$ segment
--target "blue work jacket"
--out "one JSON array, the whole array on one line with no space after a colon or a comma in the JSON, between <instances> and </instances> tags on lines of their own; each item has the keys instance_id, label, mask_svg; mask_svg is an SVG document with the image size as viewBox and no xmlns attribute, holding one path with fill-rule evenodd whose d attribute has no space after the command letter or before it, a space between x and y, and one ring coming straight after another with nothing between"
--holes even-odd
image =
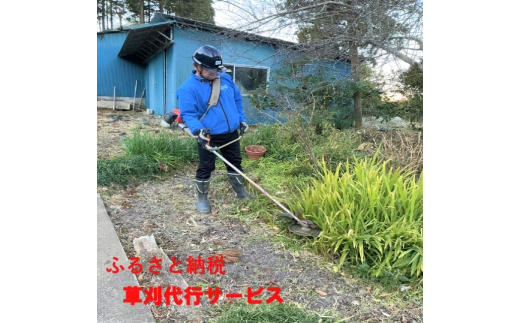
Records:
<instances>
[{"instance_id":1,"label":"blue work jacket","mask_svg":"<svg viewBox=\"0 0 520 323\"><path fill-rule=\"evenodd\" d=\"M179 101L180 118L184 121L194 135L200 129L209 128L212 135L230 133L236 131L239 127L241 122L245 122L245 115L243 109L241 94L238 88L234 83L231 77L225 73L218 73L221 80L221 90L218 104L210 109L201 122L199 120L208 108L208 104L211 92L211 86L209 80L197 76L194 69L191 75L181 86L176 92L176 96Z\"/></svg>"}]
</instances>

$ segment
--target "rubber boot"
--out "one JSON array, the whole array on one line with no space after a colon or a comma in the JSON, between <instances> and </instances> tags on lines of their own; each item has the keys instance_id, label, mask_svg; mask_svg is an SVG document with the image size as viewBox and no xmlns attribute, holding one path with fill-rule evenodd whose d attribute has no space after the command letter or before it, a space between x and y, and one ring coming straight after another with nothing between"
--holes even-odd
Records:
<instances>
[{"instance_id":1,"label":"rubber boot","mask_svg":"<svg viewBox=\"0 0 520 323\"><path fill-rule=\"evenodd\" d=\"M245 198L251 199L255 199L256 197L247 193L244 188L245 179L239 174L235 173L228 173L228 179L233 189L236 194L236 198L242 199Z\"/></svg>"},{"instance_id":2,"label":"rubber boot","mask_svg":"<svg viewBox=\"0 0 520 323\"><path fill-rule=\"evenodd\" d=\"M205 213L210 213L210 204L208 200L208 196L210 183L210 179L205 180L195 179L195 181L197 192L197 196L198 200L196 204L196 208L198 212Z\"/></svg>"}]
</instances>

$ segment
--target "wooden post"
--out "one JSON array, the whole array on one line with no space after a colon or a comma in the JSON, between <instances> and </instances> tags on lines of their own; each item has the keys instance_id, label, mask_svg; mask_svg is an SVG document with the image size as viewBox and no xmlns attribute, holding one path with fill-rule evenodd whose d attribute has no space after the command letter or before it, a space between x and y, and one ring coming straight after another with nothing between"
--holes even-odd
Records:
<instances>
[{"instance_id":1,"label":"wooden post","mask_svg":"<svg viewBox=\"0 0 520 323\"><path fill-rule=\"evenodd\" d=\"M132 110L135 111L135 106L136 94L138 82L138 80L136 80L136 82L134 92L134 98L133 103Z\"/></svg>"},{"instance_id":2,"label":"wooden post","mask_svg":"<svg viewBox=\"0 0 520 323\"><path fill-rule=\"evenodd\" d=\"M116 87L114 87L114 91L113 106L113 110L115 110L115 106L116 96Z\"/></svg>"}]
</instances>

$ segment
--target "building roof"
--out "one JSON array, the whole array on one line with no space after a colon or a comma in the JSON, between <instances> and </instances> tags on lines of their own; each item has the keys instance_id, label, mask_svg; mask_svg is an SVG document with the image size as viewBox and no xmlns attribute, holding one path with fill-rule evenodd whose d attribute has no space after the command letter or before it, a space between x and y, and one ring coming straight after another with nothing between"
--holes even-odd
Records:
<instances>
[{"instance_id":1,"label":"building roof","mask_svg":"<svg viewBox=\"0 0 520 323\"><path fill-rule=\"evenodd\" d=\"M148 24L126 26L119 30L110 30L98 32L100 35L111 33L127 31L128 35L118 55L119 57L124 58L139 64L144 64L159 51L170 47L173 43L171 26L176 25L182 28L191 28L210 32L244 40L270 44L276 47L290 47L299 46L299 44L278 39L261 36L214 25L186 18L158 13L153 18Z\"/></svg>"}]
</instances>

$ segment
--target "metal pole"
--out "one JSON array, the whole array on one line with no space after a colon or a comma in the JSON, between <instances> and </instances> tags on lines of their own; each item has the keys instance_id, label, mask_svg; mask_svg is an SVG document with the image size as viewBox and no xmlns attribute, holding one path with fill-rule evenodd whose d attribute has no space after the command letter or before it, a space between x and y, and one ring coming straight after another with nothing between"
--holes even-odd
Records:
<instances>
[{"instance_id":1,"label":"metal pole","mask_svg":"<svg viewBox=\"0 0 520 323\"><path fill-rule=\"evenodd\" d=\"M164 96L164 113L162 114L166 114L167 110L167 68L167 54L166 50L162 50L164 51L164 60L163 65L164 63L163 70L163 84L164 92L163 90Z\"/></svg>"},{"instance_id":2,"label":"metal pole","mask_svg":"<svg viewBox=\"0 0 520 323\"><path fill-rule=\"evenodd\" d=\"M114 91L113 106L113 110L115 110L115 106L116 96L116 87L114 87Z\"/></svg>"}]
</instances>

